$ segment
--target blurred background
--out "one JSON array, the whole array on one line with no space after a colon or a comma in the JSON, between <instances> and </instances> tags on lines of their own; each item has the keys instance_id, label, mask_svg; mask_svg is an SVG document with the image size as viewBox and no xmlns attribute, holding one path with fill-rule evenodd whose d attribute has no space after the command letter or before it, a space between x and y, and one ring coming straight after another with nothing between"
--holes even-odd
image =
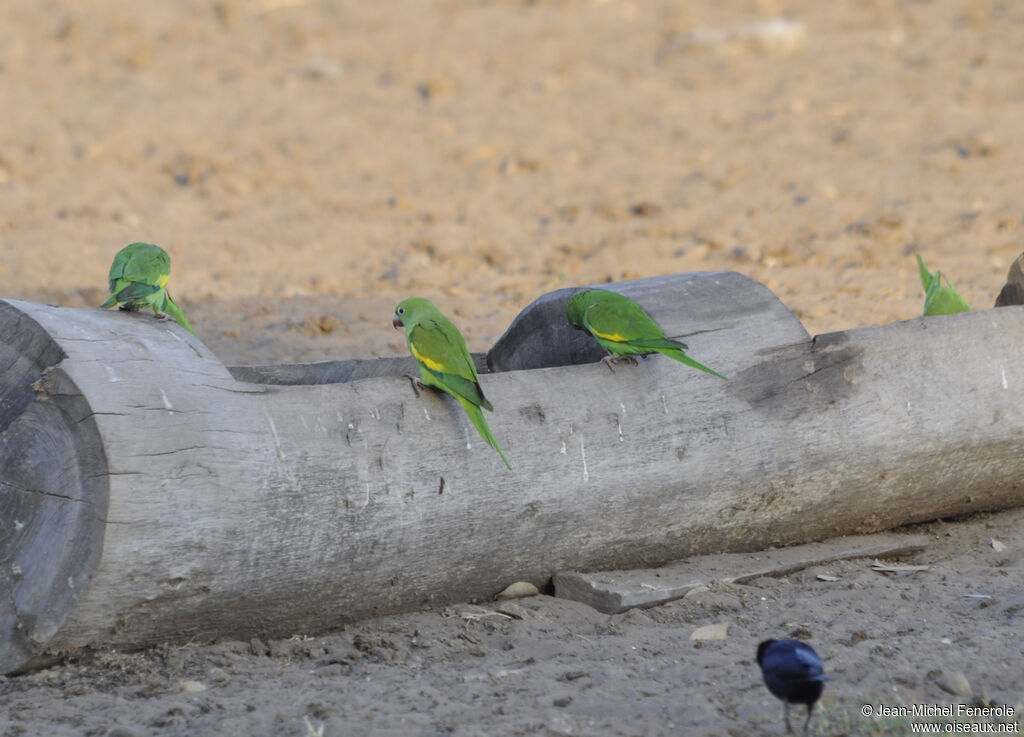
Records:
<instances>
[{"instance_id":1,"label":"blurred background","mask_svg":"<svg viewBox=\"0 0 1024 737\"><path fill-rule=\"evenodd\" d=\"M913 252L944 271L975 309L991 306L1011 262L1023 249L1024 4L938 0L754 0L747 2L632 0L383 0L182 0L165 3L0 0L0 296L90 307L104 300L110 259L122 245L139 240L160 244L172 255L171 293L189 315L199 336L228 363L299 361L405 352L403 336L389 326L394 302L414 294L432 298L459 324L473 350L486 350L530 300L557 287L697 270L737 270L769 285L814 334L920 315L923 299Z\"/></svg>"}]
</instances>

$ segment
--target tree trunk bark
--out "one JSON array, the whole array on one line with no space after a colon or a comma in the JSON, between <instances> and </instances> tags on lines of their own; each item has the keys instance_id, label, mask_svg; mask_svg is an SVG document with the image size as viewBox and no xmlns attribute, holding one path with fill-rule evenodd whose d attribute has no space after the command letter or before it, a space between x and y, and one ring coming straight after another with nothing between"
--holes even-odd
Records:
<instances>
[{"instance_id":1,"label":"tree trunk bark","mask_svg":"<svg viewBox=\"0 0 1024 737\"><path fill-rule=\"evenodd\" d=\"M326 362L305 367L226 367L191 334L151 316L0 301L0 673L23 668L40 654L96 645L135 647L159 642L319 632L360 617L491 596L516 579L543 584L559 571L652 566L693 554L748 551L1024 503L1023 307L906 321L810 338L793 314L764 286L732 272L687 274L605 285L632 296L700 361L730 377L725 382L658 355L608 371L595 344L564 321L569 289L548 294L526 308L487 356L477 356L484 390L496 409L486 417L513 466L511 473L479 437L454 399L412 387L408 359Z\"/></svg>"}]
</instances>

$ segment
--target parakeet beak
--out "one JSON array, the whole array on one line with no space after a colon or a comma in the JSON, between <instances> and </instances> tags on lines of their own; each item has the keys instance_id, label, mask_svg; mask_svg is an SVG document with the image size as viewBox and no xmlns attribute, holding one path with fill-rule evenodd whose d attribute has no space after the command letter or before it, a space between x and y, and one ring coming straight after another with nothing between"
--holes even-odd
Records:
<instances>
[{"instance_id":1,"label":"parakeet beak","mask_svg":"<svg viewBox=\"0 0 1024 737\"><path fill-rule=\"evenodd\" d=\"M404 325L400 318L396 315L393 319L392 323L394 328L396 329L404 327Z\"/></svg>"}]
</instances>

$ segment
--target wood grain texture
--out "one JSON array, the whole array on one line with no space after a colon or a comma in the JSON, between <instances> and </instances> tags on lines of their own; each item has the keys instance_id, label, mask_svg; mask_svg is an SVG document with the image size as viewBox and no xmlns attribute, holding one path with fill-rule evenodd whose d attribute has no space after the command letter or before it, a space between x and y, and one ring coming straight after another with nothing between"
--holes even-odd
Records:
<instances>
[{"instance_id":1,"label":"wood grain texture","mask_svg":"<svg viewBox=\"0 0 1024 737\"><path fill-rule=\"evenodd\" d=\"M0 673L27 661L49 642L86 588L99 561L103 545L107 500L104 452L87 402L55 367L66 357L57 344L37 323L23 313L0 300ZM50 387L43 402L39 396Z\"/></svg>"},{"instance_id":2,"label":"wood grain texture","mask_svg":"<svg viewBox=\"0 0 1024 737\"><path fill-rule=\"evenodd\" d=\"M496 409L487 419L514 467L511 473L476 434L454 399L413 388L405 376L379 376L340 383L288 385L240 382L193 335L151 316L8 302L3 323L30 321L53 345L47 376L22 409L58 402L93 422L97 444L83 446L74 468L90 468L108 488L101 547L91 580L46 645L52 652L99 644L126 647L169 641L319 632L353 619L435 604L491 597L516 579L543 585L556 571L647 567L695 554L747 551L893 527L918 520L1022 504L1024 459L1018 451L1024 429L1023 308L1014 307L872 327L810 340L792 314L764 288L737 274L658 277L659 303L644 305L675 335L686 334L694 356L730 376L728 383L657 355L610 372L600 364L510 370L506 360L480 380ZM710 331L676 327L693 318L697 296L704 314L727 315ZM1 486L0 508L8 509L26 495ZM0 672L23 665L6 641ZM0 558L9 581L10 537L3 537ZM734 307L760 292L747 317ZM2 463L16 462L7 447Z\"/></svg>"},{"instance_id":3,"label":"wood grain texture","mask_svg":"<svg viewBox=\"0 0 1024 737\"><path fill-rule=\"evenodd\" d=\"M304 385L344 383L370 378L407 376L419 377L418 368L412 356L391 356L378 358L321 361L310 363L281 365L277 364L232 366L228 370L237 381L266 384L291 385ZM472 357L479 373L488 372L485 354L473 353Z\"/></svg>"}]
</instances>

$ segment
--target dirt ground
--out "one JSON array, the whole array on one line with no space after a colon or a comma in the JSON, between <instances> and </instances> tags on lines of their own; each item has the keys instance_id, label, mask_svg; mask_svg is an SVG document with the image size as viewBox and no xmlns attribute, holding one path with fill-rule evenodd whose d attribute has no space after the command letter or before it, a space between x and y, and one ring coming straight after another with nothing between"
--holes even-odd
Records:
<instances>
[{"instance_id":1,"label":"dirt ground","mask_svg":"<svg viewBox=\"0 0 1024 737\"><path fill-rule=\"evenodd\" d=\"M158 243L173 256L171 290L204 341L227 363L273 363L403 353L402 335L389 327L393 303L414 293L432 298L460 324L472 350L486 350L530 300L556 287L696 270L737 270L769 285L814 334L919 315L922 301L913 252L947 273L975 309L991 306L1011 261L1024 249L1021 174L1024 170L1024 5L993 0L667 2L663 0L388 0L380 3L303 0L185 0L173 3L47 1L3 4L0 45L0 296L81 307L102 302L110 259L121 246L138 239ZM800 635L820 648L830 673L817 734L905 734L907 722L859 717L861 703L995 703L1024 712L1024 511L925 526L935 541L915 562L932 566L925 573L879 574L861 560L714 591L672 604L610 617L548 596L524 600L521 620L492 613L485 603L373 620L314 639L168 646L136 654L95 653L50 671L0 680L0 735L234 735L741 735L781 733L781 709L760 683L752 652L764 636ZM727 640L700 645L687 638L698 625L730 621Z\"/></svg>"}]
</instances>

